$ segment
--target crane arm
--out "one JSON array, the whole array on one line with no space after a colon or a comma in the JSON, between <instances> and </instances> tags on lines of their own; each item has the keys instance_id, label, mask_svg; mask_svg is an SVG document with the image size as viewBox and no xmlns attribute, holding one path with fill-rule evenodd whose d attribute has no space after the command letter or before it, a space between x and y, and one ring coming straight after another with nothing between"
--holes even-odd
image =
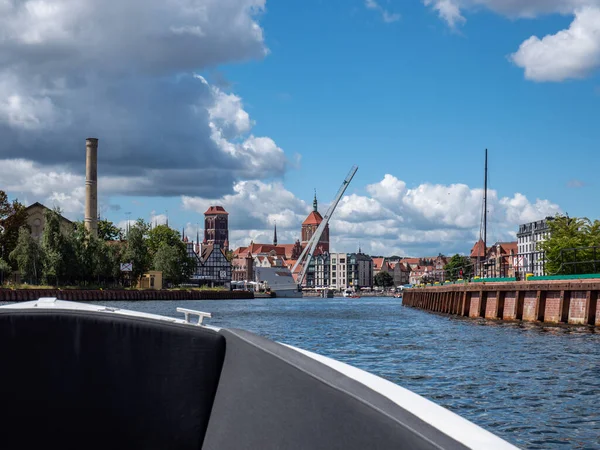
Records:
<instances>
[{"instance_id":1,"label":"crane arm","mask_svg":"<svg viewBox=\"0 0 600 450\"><path fill-rule=\"evenodd\" d=\"M298 265L302 264L302 260L306 255L306 260L303 265L297 281L299 285L301 285L306 275L309 266L321 236L324 231L338 204L358 169L358 166L354 165L344 180L328 210L319 226L309 241L293 268L292 273L295 271Z\"/></svg>"}]
</instances>

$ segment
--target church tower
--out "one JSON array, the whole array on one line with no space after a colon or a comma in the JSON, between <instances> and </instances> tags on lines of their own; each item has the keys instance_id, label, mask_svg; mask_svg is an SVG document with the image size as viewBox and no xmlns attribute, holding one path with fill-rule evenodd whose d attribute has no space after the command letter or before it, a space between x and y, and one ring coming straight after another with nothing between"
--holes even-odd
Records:
<instances>
[{"instance_id":1,"label":"church tower","mask_svg":"<svg viewBox=\"0 0 600 450\"><path fill-rule=\"evenodd\" d=\"M323 220L323 218L318 211L318 200L317 202L316 191L313 202L313 210L307 217L303 223L301 232L302 240L302 245L305 246L311 238ZM329 252L329 225L328 223L320 238L315 255L325 252Z\"/></svg>"},{"instance_id":2,"label":"church tower","mask_svg":"<svg viewBox=\"0 0 600 450\"><path fill-rule=\"evenodd\" d=\"M228 214L222 206L210 206L204 214L205 218L204 243L210 245L215 244L219 244L224 251L228 251Z\"/></svg>"}]
</instances>

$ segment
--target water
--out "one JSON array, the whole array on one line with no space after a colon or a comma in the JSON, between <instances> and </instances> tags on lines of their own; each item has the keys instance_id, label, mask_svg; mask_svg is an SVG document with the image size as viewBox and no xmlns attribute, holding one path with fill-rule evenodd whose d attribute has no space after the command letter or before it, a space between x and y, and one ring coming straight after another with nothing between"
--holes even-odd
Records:
<instances>
[{"instance_id":1,"label":"water","mask_svg":"<svg viewBox=\"0 0 600 450\"><path fill-rule=\"evenodd\" d=\"M102 302L106 305L177 317L182 317L174 310L178 306L210 312L214 315L206 322L215 326L240 328L337 359L376 374L426 397L487 429L519 447L537 449L600 449L600 343L600 334L577 328L540 327L535 325L502 324L453 318L402 307L399 298L362 298L358 299L258 299L250 301L188 301L184 303L163 301L131 302Z\"/></svg>"}]
</instances>

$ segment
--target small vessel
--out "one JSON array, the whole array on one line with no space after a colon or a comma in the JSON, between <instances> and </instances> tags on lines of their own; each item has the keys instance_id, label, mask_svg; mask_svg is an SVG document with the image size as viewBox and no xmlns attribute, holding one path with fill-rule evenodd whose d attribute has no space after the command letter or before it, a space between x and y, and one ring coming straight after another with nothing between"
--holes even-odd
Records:
<instances>
[{"instance_id":1,"label":"small vessel","mask_svg":"<svg viewBox=\"0 0 600 450\"><path fill-rule=\"evenodd\" d=\"M276 297L281 298L302 298L302 290L294 279L292 273L288 267L256 267L254 270L255 279L257 284L269 289L274 292Z\"/></svg>"},{"instance_id":2,"label":"small vessel","mask_svg":"<svg viewBox=\"0 0 600 450\"><path fill-rule=\"evenodd\" d=\"M516 448L502 439L449 411L393 383L338 361L298 348L266 339L244 330L213 327L202 323L209 313L180 308L181 319L96 305L43 298L38 300L0 307L0 384L2 439L2 449L25 448L99 449L116 448L170 449L312 449L474 449L491 450Z\"/></svg>"}]
</instances>

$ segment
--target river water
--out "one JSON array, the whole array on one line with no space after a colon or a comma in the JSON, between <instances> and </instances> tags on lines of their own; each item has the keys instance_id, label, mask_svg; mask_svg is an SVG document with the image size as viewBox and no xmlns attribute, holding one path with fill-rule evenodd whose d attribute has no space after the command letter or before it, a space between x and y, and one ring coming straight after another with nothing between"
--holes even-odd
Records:
<instances>
[{"instance_id":1,"label":"river water","mask_svg":"<svg viewBox=\"0 0 600 450\"><path fill-rule=\"evenodd\" d=\"M402 307L400 299L384 298L336 299L258 299L247 301L192 301L96 302L111 306L177 317L182 317L174 310L178 306L209 312L214 316L205 322L214 326L242 328L281 342L287 343L340 360L378 375L413 391L449 409L522 448L543 449L600 449L600 336L587 329L499 323L453 318Z\"/></svg>"}]
</instances>

